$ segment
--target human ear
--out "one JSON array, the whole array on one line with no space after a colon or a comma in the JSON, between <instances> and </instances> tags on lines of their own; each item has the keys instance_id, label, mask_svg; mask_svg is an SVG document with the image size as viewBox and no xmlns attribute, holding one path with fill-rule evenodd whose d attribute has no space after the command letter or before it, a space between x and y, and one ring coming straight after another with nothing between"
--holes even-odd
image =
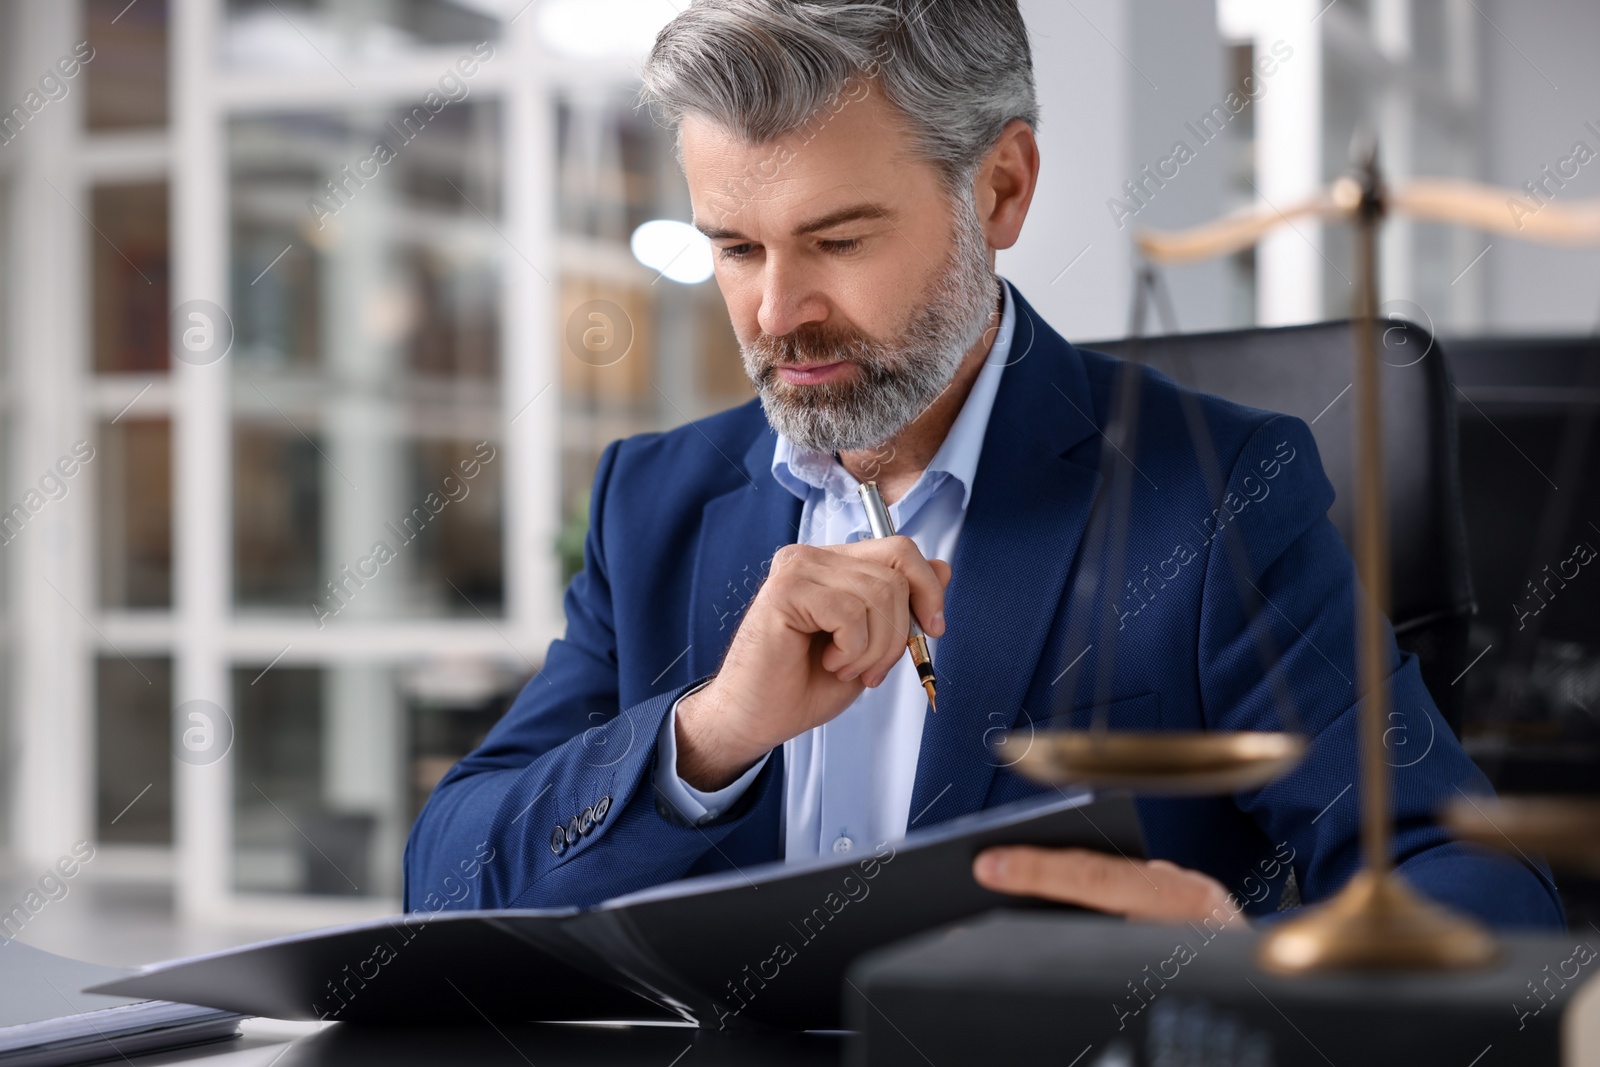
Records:
<instances>
[{"instance_id":1,"label":"human ear","mask_svg":"<svg viewBox=\"0 0 1600 1067\"><path fill-rule=\"evenodd\" d=\"M991 247L998 250L1011 247L1018 239L1038 183L1040 160L1038 145L1032 127L1018 118L1008 124L985 158L975 180L975 197L980 222Z\"/></svg>"}]
</instances>

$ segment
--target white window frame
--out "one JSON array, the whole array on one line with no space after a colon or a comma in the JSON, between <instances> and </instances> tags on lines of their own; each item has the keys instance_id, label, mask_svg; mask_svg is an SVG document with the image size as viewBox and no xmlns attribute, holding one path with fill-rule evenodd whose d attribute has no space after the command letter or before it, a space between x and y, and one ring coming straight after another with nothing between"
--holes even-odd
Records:
<instances>
[{"instance_id":1,"label":"white window frame","mask_svg":"<svg viewBox=\"0 0 1600 1067\"><path fill-rule=\"evenodd\" d=\"M167 130L98 134L84 132L81 90L60 103L61 112L27 130L27 151L0 162L14 173L9 210L16 240L10 249L16 315L5 325L14 366L8 385L16 401L7 485L26 485L62 450L136 399L139 415L170 415L173 435L173 606L171 611L100 610L96 593L93 493L78 491L48 513L55 525L8 547L12 730L11 845L18 860L47 865L75 841L95 837L94 675L96 656L171 655L174 705L205 698L233 714L231 672L238 665L397 662L445 652L495 657L528 673L562 629L560 564L554 549L561 525L559 331L555 94L560 89L635 84L626 62L569 62L542 51L531 16L507 24L492 62L473 81L473 97L501 101L503 213L501 407L503 412L505 617L498 619L356 620L319 632L308 611L305 621L243 617L232 608L231 480L231 359L200 368L175 361L168 375L94 376L91 364L89 251L97 237L81 214L96 183L168 179L170 183L172 302L201 298L229 306L230 225L226 123L236 115L277 111L335 109L420 99L462 49L429 50L401 62L325 74L235 75L218 68L224 0L169 0L170 114ZM234 792L231 758L201 768L174 761L174 847L102 847L94 865L99 876L171 879L181 922L312 926L395 911L399 900L242 893L232 885ZM17 0L22 55L55 56L83 37L81 0ZM43 182L50 176L70 204Z\"/></svg>"}]
</instances>

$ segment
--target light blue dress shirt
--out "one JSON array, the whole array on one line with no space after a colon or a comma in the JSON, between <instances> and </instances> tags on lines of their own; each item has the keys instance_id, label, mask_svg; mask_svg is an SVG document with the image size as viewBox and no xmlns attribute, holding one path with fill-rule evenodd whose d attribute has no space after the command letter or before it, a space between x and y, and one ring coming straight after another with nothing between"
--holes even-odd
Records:
<instances>
[{"instance_id":1,"label":"light blue dress shirt","mask_svg":"<svg viewBox=\"0 0 1600 1067\"><path fill-rule=\"evenodd\" d=\"M785 742L784 840L786 861L792 862L828 852L845 853L900 839L919 816L909 811L927 705L926 695L910 657L903 655L879 687L866 690L837 718ZM1004 305L1000 327L989 354L945 440L911 489L888 508L897 533L910 537L925 557L952 561L964 519L990 414L1003 370L1009 359L1016 313L1009 285L1002 283ZM846 544L871 535L857 491L859 483L834 456L803 450L780 434L772 463L773 478L803 501L798 543L820 546ZM660 729L655 785L666 802L686 819L699 824L715 819L742 795L770 757L770 752L726 788L711 792L694 789L676 774L675 705ZM927 640L937 672L937 639Z\"/></svg>"}]
</instances>

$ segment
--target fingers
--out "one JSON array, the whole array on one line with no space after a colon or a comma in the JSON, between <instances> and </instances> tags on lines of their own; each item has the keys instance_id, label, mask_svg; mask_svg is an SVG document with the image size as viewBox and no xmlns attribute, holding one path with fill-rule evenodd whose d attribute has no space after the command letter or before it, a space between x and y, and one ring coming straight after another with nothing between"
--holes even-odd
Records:
<instances>
[{"instance_id":1,"label":"fingers","mask_svg":"<svg viewBox=\"0 0 1600 1067\"><path fill-rule=\"evenodd\" d=\"M821 576L821 584L829 589L829 603L835 602L852 616L859 611L866 635L865 643L857 655L847 660L836 673L844 681L859 679L869 687L876 687L904 654L910 616L905 578L891 571L830 567Z\"/></svg>"},{"instance_id":2,"label":"fingers","mask_svg":"<svg viewBox=\"0 0 1600 1067\"><path fill-rule=\"evenodd\" d=\"M911 608L924 631L930 636L939 637L945 632L944 607L944 591L950 579L950 566L943 561L928 561L910 538L898 535L888 538L867 540L841 546L834 546L828 550L891 568L903 575L908 582Z\"/></svg>"},{"instance_id":3,"label":"fingers","mask_svg":"<svg viewBox=\"0 0 1600 1067\"><path fill-rule=\"evenodd\" d=\"M897 571L882 569L853 572L846 569L839 569L834 574L866 603L870 637L868 650L862 657L858 676L869 688L882 684L889 672L905 655L910 623L908 584L904 576Z\"/></svg>"},{"instance_id":4,"label":"fingers","mask_svg":"<svg viewBox=\"0 0 1600 1067\"><path fill-rule=\"evenodd\" d=\"M1146 921L1177 922L1215 917L1226 922L1239 916L1240 908L1221 885L1201 872L1185 869L1163 860L1137 861L1082 849L1051 849L1011 846L984 850L974 862L974 876L979 883L995 891L1038 897Z\"/></svg>"},{"instance_id":5,"label":"fingers","mask_svg":"<svg viewBox=\"0 0 1600 1067\"><path fill-rule=\"evenodd\" d=\"M904 656L913 611L924 631L935 638L944 634L943 599L952 572L945 561L925 559L910 539L898 536L838 546L788 545L777 554L763 594L778 601L790 626L804 633L829 633L832 642L822 651L821 666L843 681L859 680L865 686L878 687Z\"/></svg>"},{"instance_id":6,"label":"fingers","mask_svg":"<svg viewBox=\"0 0 1600 1067\"><path fill-rule=\"evenodd\" d=\"M830 634L831 642L822 652L821 665L844 681L860 680L868 686L878 685L904 654L910 616L908 579L900 571L823 549L806 546L790 546L782 551L763 592L775 598L790 626L804 633Z\"/></svg>"}]
</instances>

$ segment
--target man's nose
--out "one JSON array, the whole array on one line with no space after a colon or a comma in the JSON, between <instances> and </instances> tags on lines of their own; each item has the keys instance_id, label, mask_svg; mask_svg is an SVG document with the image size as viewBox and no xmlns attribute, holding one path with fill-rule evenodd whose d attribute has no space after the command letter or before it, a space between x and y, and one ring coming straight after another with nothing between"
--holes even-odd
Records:
<instances>
[{"instance_id":1,"label":"man's nose","mask_svg":"<svg viewBox=\"0 0 1600 1067\"><path fill-rule=\"evenodd\" d=\"M803 267L770 256L764 273L761 305L758 314L758 322L763 332L772 337L786 336L806 323L823 321L828 313L826 303Z\"/></svg>"}]
</instances>

